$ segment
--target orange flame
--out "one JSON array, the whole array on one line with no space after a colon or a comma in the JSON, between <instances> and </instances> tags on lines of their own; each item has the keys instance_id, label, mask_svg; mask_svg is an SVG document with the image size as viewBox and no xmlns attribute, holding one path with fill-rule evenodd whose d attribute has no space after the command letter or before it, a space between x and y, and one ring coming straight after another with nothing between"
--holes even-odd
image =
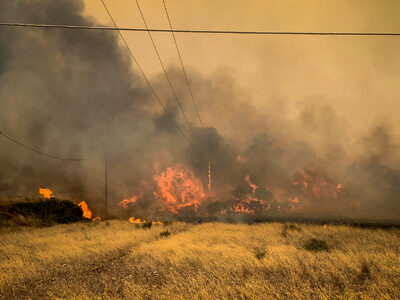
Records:
<instances>
[{"instance_id":1,"label":"orange flame","mask_svg":"<svg viewBox=\"0 0 400 300\"><path fill-rule=\"evenodd\" d=\"M99 216L96 216L95 219L94 217L92 221L94 222L98 222L102 220L103 219Z\"/></svg>"},{"instance_id":2,"label":"orange flame","mask_svg":"<svg viewBox=\"0 0 400 300\"><path fill-rule=\"evenodd\" d=\"M136 219L134 217L130 217L129 220L130 223L141 223L142 222L140 218Z\"/></svg>"},{"instance_id":3,"label":"orange flame","mask_svg":"<svg viewBox=\"0 0 400 300\"><path fill-rule=\"evenodd\" d=\"M91 219L92 217L92 212L89 208L86 202L84 201L82 201L78 204L81 208L83 213L83 217L87 219Z\"/></svg>"},{"instance_id":4,"label":"orange flame","mask_svg":"<svg viewBox=\"0 0 400 300\"><path fill-rule=\"evenodd\" d=\"M128 204L131 203L132 203L132 204L136 202L140 196L141 195L135 195L129 198L125 199L124 199L117 204L125 209L128 208Z\"/></svg>"},{"instance_id":5,"label":"orange flame","mask_svg":"<svg viewBox=\"0 0 400 300\"><path fill-rule=\"evenodd\" d=\"M244 163L245 162L244 158L240 155L237 155L236 160L237 162Z\"/></svg>"},{"instance_id":6,"label":"orange flame","mask_svg":"<svg viewBox=\"0 0 400 300\"><path fill-rule=\"evenodd\" d=\"M193 172L184 168L180 164L173 167L169 167L159 175L154 175L153 178L157 185L160 191L153 193L159 200L162 206L162 210L167 210L177 215L181 209L185 207L192 207L195 211L205 198L205 193L201 181L195 176Z\"/></svg>"},{"instance_id":7,"label":"orange flame","mask_svg":"<svg viewBox=\"0 0 400 300\"><path fill-rule=\"evenodd\" d=\"M251 175L247 174L244 179L249 185L252 189L252 193L254 194L255 193L257 188L259 187L257 186L251 182L250 177L250 176Z\"/></svg>"},{"instance_id":8,"label":"orange flame","mask_svg":"<svg viewBox=\"0 0 400 300\"><path fill-rule=\"evenodd\" d=\"M323 227L325 230L327 228L327 224L324 224Z\"/></svg>"},{"instance_id":9,"label":"orange flame","mask_svg":"<svg viewBox=\"0 0 400 300\"><path fill-rule=\"evenodd\" d=\"M298 173L294 175L294 179L293 184L296 188L296 192L287 198L289 203L289 207L293 210L299 210L311 205L310 201L314 200L318 200L322 201L325 199L337 199L342 191L343 187L341 183L337 184L332 183L329 178L324 175L311 170L304 170L300 169Z\"/></svg>"},{"instance_id":10,"label":"orange flame","mask_svg":"<svg viewBox=\"0 0 400 300\"><path fill-rule=\"evenodd\" d=\"M139 219L141 218L136 219L135 217L131 217L127 220L131 223L136 224L145 223L148 221L144 220ZM151 221L152 225L161 225L164 223L161 221Z\"/></svg>"},{"instance_id":11,"label":"orange flame","mask_svg":"<svg viewBox=\"0 0 400 300\"><path fill-rule=\"evenodd\" d=\"M39 188L39 194L41 194L45 199L49 199L54 198L53 191L52 191L49 189L43 188Z\"/></svg>"}]
</instances>

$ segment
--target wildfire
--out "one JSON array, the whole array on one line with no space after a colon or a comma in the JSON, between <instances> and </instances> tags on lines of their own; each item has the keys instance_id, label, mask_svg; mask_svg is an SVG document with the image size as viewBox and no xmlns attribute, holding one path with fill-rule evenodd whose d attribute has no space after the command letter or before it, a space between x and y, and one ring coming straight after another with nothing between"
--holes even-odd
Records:
<instances>
[{"instance_id":1,"label":"wildfire","mask_svg":"<svg viewBox=\"0 0 400 300\"><path fill-rule=\"evenodd\" d=\"M78 204L81 208L83 213L83 217L87 219L91 219L92 217L92 212L89 208L86 202L84 201L82 201Z\"/></svg>"},{"instance_id":2,"label":"wildfire","mask_svg":"<svg viewBox=\"0 0 400 300\"><path fill-rule=\"evenodd\" d=\"M247 174L244 179L249 185L252 189L252 193L254 194L255 193L257 188L259 187L257 186L251 182L250 177L250 176L251 175Z\"/></svg>"},{"instance_id":3,"label":"wildfire","mask_svg":"<svg viewBox=\"0 0 400 300\"><path fill-rule=\"evenodd\" d=\"M129 220L130 223L141 223L142 222L140 218L136 219L134 217L130 217Z\"/></svg>"},{"instance_id":4,"label":"wildfire","mask_svg":"<svg viewBox=\"0 0 400 300\"><path fill-rule=\"evenodd\" d=\"M155 175L153 178L158 187L159 191L153 194L158 198L163 210L167 210L174 214L178 214L180 210L186 207L191 207L196 211L198 207L205 199L205 193L201 181L196 177L192 171L186 169L180 165L173 167L169 167L159 175Z\"/></svg>"},{"instance_id":5,"label":"wildfire","mask_svg":"<svg viewBox=\"0 0 400 300\"><path fill-rule=\"evenodd\" d=\"M327 228L327 224L324 224L323 227L325 230Z\"/></svg>"},{"instance_id":6,"label":"wildfire","mask_svg":"<svg viewBox=\"0 0 400 300\"><path fill-rule=\"evenodd\" d=\"M39 188L39 194L41 194L45 199L49 199L54 198L54 196L53 191L52 191L49 189L43 188Z\"/></svg>"},{"instance_id":7,"label":"wildfire","mask_svg":"<svg viewBox=\"0 0 400 300\"><path fill-rule=\"evenodd\" d=\"M291 194L288 198L288 202L293 211L295 209L300 209L311 205L311 201L315 200L319 201L323 201L326 199L337 199L342 191L343 187L342 184L334 184L330 179L325 176L314 171L308 170L299 170L299 172L293 176L293 188Z\"/></svg>"},{"instance_id":8,"label":"wildfire","mask_svg":"<svg viewBox=\"0 0 400 300\"><path fill-rule=\"evenodd\" d=\"M142 197L139 195L135 195L129 198L125 199L124 199L118 203L118 205L126 209L127 207L128 209L128 204L130 203L134 204L138 199L138 198Z\"/></svg>"},{"instance_id":9,"label":"wildfire","mask_svg":"<svg viewBox=\"0 0 400 300\"><path fill-rule=\"evenodd\" d=\"M128 220L129 222L134 224L147 223L147 221L146 220L142 220L139 218L136 219L135 217L130 217ZM151 221L152 225L162 225L163 223L164 222L158 221Z\"/></svg>"}]
</instances>

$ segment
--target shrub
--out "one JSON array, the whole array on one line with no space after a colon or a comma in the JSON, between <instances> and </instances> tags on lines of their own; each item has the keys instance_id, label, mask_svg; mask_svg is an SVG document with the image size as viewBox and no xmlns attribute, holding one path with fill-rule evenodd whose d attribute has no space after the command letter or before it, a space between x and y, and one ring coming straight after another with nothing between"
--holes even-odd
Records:
<instances>
[{"instance_id":1,"label":"shrub","mask_svg":"<svg viewBox=\"0 0 400 300\"><path fill-rule=\"evenodd\" d=\"M369 264L368 265L367 261L363 260L361 264L359 276L359 278L361 281L365 281L366 279L370 279L371 277L371 272Z\"/></svg>"},{"instance_id":2,"label":"shrub","mask_svg":"<svg viewBox=\"0 0 400 300\"><path fill-rule=\"evenodd\" d=\"M83 220L81 208L76 204L70 201L66 200L49 199L44 201L43 200L37 201L12 203L6 207L1 208L2 212L11 223L17 223L21 225L42 226L49 226L57 223L66 224Z\"/></svg>"},{"instance_id":3,"label":"shrub","mask_svg":"<svg viewBox=\"0 0 400 300\"><path fill-rule=\"evenodd\" d=\"M150 229L152 226L152 222L146 222L142 224L141 228L146 229Z\"/></svg>"},{"instance_id":4,"label":"shrub","mask_svg":"<svg viewBox=\"0 0 400 300\"><path fill-rule=\"evenodd\" d=\"M287 237L288 230L297 231L297 232L301 232L301 227L297 226L294 224L284 224L283 228L282 233L281 233L283 237Z\"/></svg>"},{"instance_id":5,"label":"shrub","mask_svg":"<svg viewBox=\"0 0 400 300\"><path fill-rule=\"evenodd\" d=\"M162 237L168 237L171 233L167 230L163 231L160 233L161 238Z\"/></svg>"},{"instance_id":6,"label":"shrub","mask_svg":"<svg viewBox=\"0 0 400 300\"><path fill-rule=\"evenodd\" d=\"M262 260L266 255L267 253L267 249L264 247L254 247L252 251L255 256L258 260Z\"/></svg>"},{"instance_id":7,"label":"shrub","mask_svg":"<svg viewBox=\"0 0 400 300\"><path fill-rule=\"evenodd\" d=\"M315 238L311 238L311 239L307 241L304 245L304 247L306 250L313 251L328 251L330 248L326 241L324 240L319 239Z\"/></svg>"}]
</instances>

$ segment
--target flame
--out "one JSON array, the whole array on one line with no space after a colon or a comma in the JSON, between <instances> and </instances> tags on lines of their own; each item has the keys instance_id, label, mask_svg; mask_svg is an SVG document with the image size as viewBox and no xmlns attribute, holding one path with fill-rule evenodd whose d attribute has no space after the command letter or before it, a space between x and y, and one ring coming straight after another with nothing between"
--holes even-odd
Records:
<instances>
[{"instance_id":1,"label":"flame","mask_svg":"<svg viewBox=\"0 0 400 300\"><path fill-rule=\"evenodd\" d=\"M86 202L84 201L82 201L78 204L81 208L83 213L83 217L87 219L91 219L92 217L92 212L89 208Z\"/></svg>"},{"instance_id":2,"label":"flame","mask_svg":"<svg viewBox=\"0 0 400 300\"><path fill-rule=\"evenodd\" d=\"M335 184L328 178L324 175L318 173L314 171L301 169L298 173L293 176L293 186L294 188L288 197L289 207L293 210L298 210L306 207L311 205L315 201L324 201L324 199L337 199L343 188L342 184Z\"/></svg>"},{"instance_id":3,"label":"flame","mask_svg":"<svg viewBox=\"0 0 400 300\"><path fill-rule=\"evenodd\" d=\"M118 203L118 206L120 206L124 208L124 209L128 208L128 204L130 203L135 204L139 197L140 199L141 195L135 195L129 198L125 199L124 199Z\"/></svg>"},{"instance_id":4,"label":"flame","mask_svg":"<svg viewBox=\"0 0 400 300\"><path fill-rule=\"evenodd\" d=\"M141 223L142 222L140 218L136 219L134 217L130 217L129 220L130 223ZM144 220L143 222L145 222Z\"/></svg>"},{"instance_id":5,"label":"flame","mask_svg":"<svg viewBox=\"0 0 400 300\"><path fill-rule=\"evenodd\" d=\"M324 224L323 227L325 229L327 229L327 224Z\"/></svg>"},{"instance_id":6,"label":"flame","mask_svg":"<svg viewBox=\"0 0 400 300\"><path fill-rule=\"evenodd\" d=\"M250 177L250 176L251 175L247 174L244 179L249 185L252 189L252 193L254 194L255 193L257 188L259 187L257 186L251 182Z\"/></svg>"},{"instance_id":7,"label":"flame","mask_svg":"<svg viewBox=\"0 0 400 300\"><path fill-rule=\"evenodd\" d=\"M144 223L148 222L146 220L142 220L139 218L136 219L135 217L131 217L127 220L131 223L136 224ZM151 221L152 225L161 225L164 223L161 221Z\"/></svg>"},{"instance_id":8,"label":"flame","mask_svg":"<svg viewBox=\"0 0 400 300\"><path fill-rule=\"evenodd\" d=\"M54 198L53 191L52 191L49 189L43 188L39 188L39 194L41 194L45 199L49 199Z\"/></svg>"},{"instance_id":9,"label":"flame","mask_svg":"<svg viewBox=\"0 0 400 300\"><path fill-rule=\"evenodd\" d=\"M245 162L244 158L240 155L237 155L236 160L236 161L240 163L244 163Z\"/></svg>"},{"instance_id":10,"label":"flame","mask_svg":"<svg viewBox=\"0 0 400 300\"><path fill-rule=\"evenodd\" d=\"M192 171L185 169L182 165L177 165L173 167L169 167L159 175L154 175L153 178L158 187L159 191L154 193L154 194L162 206L161 210L167 210L175 214L179 214L179 211L185 207L191 207L196 211L199 206L205 199L205 193L201 181L196 177Z\"/></svg>"},{"instance_id":11,"label":"flame","mask_svg":"<svg viewBox=\"0 0 400 300\"><path fill-rule=\"evenodd\" d=\"M102 220L103 219L99 216L97 216L91 220L94 222L98 222Z\"/></svg>"},{"instance_id":12,"label":"flame","mask_svg":"<svg viewBox=\"0 0 400 300\"><path fill-rule=\"evenodd\" d=\"M244 214L254 214L254 210L251 209L247 207L246 208L243 202L241 202L234 205L233 209L235 213Z\"/></svg>"}]
</instances>

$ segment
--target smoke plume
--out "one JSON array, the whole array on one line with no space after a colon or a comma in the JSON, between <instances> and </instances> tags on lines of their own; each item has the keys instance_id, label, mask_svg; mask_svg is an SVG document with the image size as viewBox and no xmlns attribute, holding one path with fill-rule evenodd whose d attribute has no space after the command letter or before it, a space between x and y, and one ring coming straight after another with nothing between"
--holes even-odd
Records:
<instances>
[{"instance_id":1,"label":"smoke plume","mask_svg":"<svg viewBox=\"0 0 400 300\"><path fill-rule=\"evenodd\" d=\"M400 221L400 177L399 150L389 124L370 124L361 133L354 133L334 108L314 98L299 102L296 120L290 119L279 105L269 111L261 111L252 105L249 93L235 82L223 68L208 78L189 68L190 79L200 112L206 124L205 129L199 124L179 66L172 66L167 70L196 133L192 134L184 120L162 74L149 78L171 116L166 115L154 98L145 82L132 63L128 52L119 42L117 33L88 30L46 30L2 27L0 31L0 129L9 135L40 151L65 157L83 157L86 161L72 162L53 160L28 151L0 137L0 197L35 196L39 187L50 187L57 196L78 201L84 200L99 211L104 211L104 161L106 156L108 169L109 213L115 215L156 216L225 216L347 218ZM93 25L94 21L83 15L84 6L81 0L0 1L0 17L2 21L31 23ZM211 190L207 190L209 161L211 164ZM191 141L187 142L175 128L174 121ZM272 101L284 101L278 97ZM124 205L117 205L125 199Z\"/></svg>"}]
</instances>

